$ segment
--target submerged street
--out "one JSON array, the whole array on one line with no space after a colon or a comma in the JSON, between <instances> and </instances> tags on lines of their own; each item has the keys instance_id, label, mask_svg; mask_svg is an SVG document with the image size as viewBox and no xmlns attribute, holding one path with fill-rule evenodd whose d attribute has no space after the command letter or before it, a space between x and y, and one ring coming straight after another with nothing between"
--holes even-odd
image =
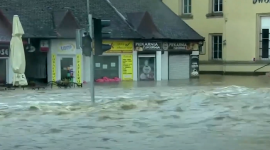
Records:
<instances>
[{"instance_id":1,"label":"submerged street","mask_svg":"<svg viewBox=\"0 0 270 150\"><path fill-rule=\"evenodd\" d=\"M141 82L113 84L104 84L96 85L96 103L94 107L91 103L89 88L58 89L58 88L35 91L31 90L0 91L0 150L35 150L39 149L46 150L81 150L85 149L92 150L180 150L245 150L267 150L270 146L270 82L268 77L252 77L201 75L200 79L178 81L160 82L156 83L150 82Z\"/></svg>"}]
</instances>

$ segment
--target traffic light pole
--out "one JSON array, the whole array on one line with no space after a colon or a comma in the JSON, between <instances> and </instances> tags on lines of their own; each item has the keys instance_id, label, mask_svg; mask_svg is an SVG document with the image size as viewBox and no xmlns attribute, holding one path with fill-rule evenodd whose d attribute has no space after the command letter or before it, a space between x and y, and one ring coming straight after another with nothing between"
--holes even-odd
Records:
<instances>
[{"instance_id":1,"label":"traffic light pole","mask_svg":"<svg viewBox=\"0 0 270 150\"><path fill-rule=\"evenodd\" d=\"M90 62L90 88L91 100L94 105L95 101L95 96L94 81L94 60L93 45L92 48L90 51L91 51ZM92 16L92 14L90 14L90 7L89 9L90 5L89 0L87 0L87 11L88 17L89 33L92 40L94 39L93 34L94 36L93 31ZM94 43L93 41L92 43Z\"/></svg>"}]
</instances>

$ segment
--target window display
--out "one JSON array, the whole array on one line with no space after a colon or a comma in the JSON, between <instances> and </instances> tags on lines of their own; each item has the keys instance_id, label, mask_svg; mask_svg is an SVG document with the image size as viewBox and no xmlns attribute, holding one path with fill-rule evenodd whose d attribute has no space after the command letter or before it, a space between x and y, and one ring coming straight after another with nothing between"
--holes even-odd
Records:
<instances>
[{"instance_id":1,"label":"window display","mask_svg":"<svg viewBox=\"0 0 270 150\"><path fill-rule=\"evenodd\" d=\"M155 63L155 57L139 57L139 63L138 67L139 79L142 81L151 81L155 80L155 70L156 72Z\"/></svg>"}]
</instances>

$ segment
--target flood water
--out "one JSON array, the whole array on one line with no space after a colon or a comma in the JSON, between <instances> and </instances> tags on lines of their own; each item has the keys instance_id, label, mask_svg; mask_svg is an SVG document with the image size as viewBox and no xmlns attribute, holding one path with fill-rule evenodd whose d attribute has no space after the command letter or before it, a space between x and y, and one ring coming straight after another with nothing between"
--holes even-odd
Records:
<instances>
[{"instance_id":1,"label":"flood water","mask_svg":"<svg viewBox=\"0 0 270 150\"><path fill-rule=\"evenodd\" d=\"M0 150L82 150L164 150L268 150L270 146L270 78L264 77L248 77L203 75L197 80L181 80L165 82L141 82L114 84L103 84L96 85L96 104L92 106L88 88L58 89L58 88L35 91L31 90L0 91Z\"/></svg>"}]
</instances>

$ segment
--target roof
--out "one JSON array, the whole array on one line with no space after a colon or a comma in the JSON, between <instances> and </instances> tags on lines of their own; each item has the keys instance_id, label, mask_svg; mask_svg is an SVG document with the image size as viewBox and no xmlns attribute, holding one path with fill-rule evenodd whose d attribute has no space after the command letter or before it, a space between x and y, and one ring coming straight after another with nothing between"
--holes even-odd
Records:
<instances>
[{"instance_id":1,"label":"roof","mask_svg":"<svg viewBox=\"0 0 270 150\"><path fill-rule=\"evenodd\" d=\"M183 40L205 40L203 39L205 38L200 35L188 25L178 16L160 0L126 0L123 4L123 0L109 0L112 4L112 5L116 7L118 11L122 14L127 18L127 14L129 13L140 12L149 12L152 17L155 24L161 33L161 34L166 36L167 38Z\"/></svg>"},{"instance_id":2,"label":"roof","mask_svg":"<svg viewBox=\"0 0 270 150\"><path fill-rule=\"evenodd\" d=\"M118 39L139 39L144 38L147 34L147 37L151 37L150 33L143 35L138 32L136 28L132 27L126 18L128 13L148 12L153 19L154 25L148 26L154 29L151 33L163 37L175 39L190 40L198 39L202 40L203 38L191 28L168 8L168 7L159 0L125 0L125 4L122 0L90 0L90 12L95 18L104 19L111 19L111 26L106 28L105 31L111 32L111 38ZM70 10L78 22L80 27L86 27L87 23L87 0L32 0L28 3L22 0L0 0L0 9L6 17L6 18L12 22L12 16L16 14L20 17L25 33L24 37L35 38L59 38L64 36L59 36L59 32L64 30L55 31L56 28L63 19L65 10ZM145 28L140 27L141 32L145 30ZM57 15L60 19L54 19ZM146 24L145 22L140 24Z\"/></svg>"}]
</instances>

